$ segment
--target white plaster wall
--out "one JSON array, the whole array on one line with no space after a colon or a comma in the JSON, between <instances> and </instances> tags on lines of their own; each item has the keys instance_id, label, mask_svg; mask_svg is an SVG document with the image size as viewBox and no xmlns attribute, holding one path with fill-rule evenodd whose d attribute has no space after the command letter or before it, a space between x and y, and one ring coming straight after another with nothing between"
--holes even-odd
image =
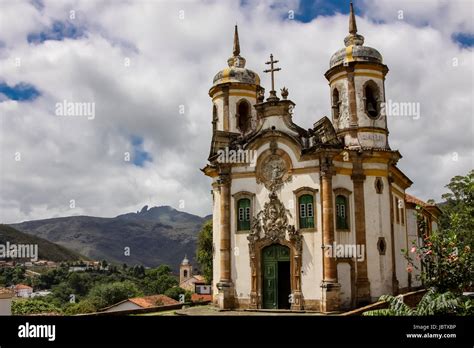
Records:
<instances>
[{"instance_id":1,"label":"white plaster wall","mask_svg":"<svg viewBox=\"0 0 474 348\"><path fill-rule=\"evenodd\" d=\"M304 232L303 237L304 241L303 246L302 273L302 289L304 298L309 299L320 299L320 287L322 270L321 259L321 213L320 196L318 191L315 202L315 213L316 231ZM237 219L235 206L236 202L232 198L231 207L231 229L232 267L232 277L235 287L236 293L239 298L247 298L250 296L251 284L250 263L247 237L249 232L236 231L236 225ZM289 224L297 225L296 203L293 191L302 187L310 187L319 190L319 173L314 173L310 174L299 174L293 175L292 181L286 184L278 197L290 212L289 220ZM237 178L232 181L231 195L244 190L255 194L253 214L261 210L266 202L268 202L268 190L261 184L256 184L255 178ZM283 144L279 144L279 148L283 148Z\"/></svg>"},{"instance_id":2,"label":"white plaster wall","mask_svg":"<svg viewBox=\"0 0 474 348\"><path fill-rule=\"evenodd\" d=\"M365 206L366 239L367 257L368 261L367 264L368 276L370 283L370 290L372 299L375 300L382 294L390 294L392 291L391 240L390 211L390 203L389 188L390 186L386 177L381 177L384 188L382 194L377 194L375 190L375 176L367 176L364 184ZM380 255L377 248L377 244L379 237L385 237L386 247L385 255Z\"/></svg>"},{"instance_id":3,"label":"white plaster wall","mask_svg":"<svg viewBox=\"0 0 474 348\"><path fill-rule=\"evenodd\" d=\"M264 118L263 119L263 129L270 129L274 126L276 130L279 130L291 135L295 135L299 134L295 131L288 128L284 121L284 116L280 116L276 115L278 116L268 116Z\"/></svg>"},{"instance_id":4,"label":"white plaster wall","mask_svg":"<svg viewBox=\"0 0 474 348\"><path fill-rule=\"evenodd\" d=\"M414 253L411 253L410 249L411 249L413 245L413 240L416 244L416 248L420 246L420 241L417 234L417 222L416 213L415 209L406 209L407 228L408 240L408 244L409 254L412 260L414 265L411 278L411 283L412 287L416 287L421 285L421 280L417 279L420 274L420 270L421 264L420 260L417 260Z\"/></svg>"},{"instance_id":5,"label":"white plaster wall","mask_svg":"<svg viewBox=\"0 0 474 348\"><path fill-rule=\"evenodd\" d=\"M404 288L408 286L408 273L406 269L408 264L401 251L401 249L407 249L407 232L405 223L402 224L402 218L401 209L399 209L399 213L400 219L398 224L395 218L394 228L395 250L396 273L400 288ZM396 194L392 195L399 200L404 204L404 198ZM405 208L403 205L403 209Z\"/></svg>"},{"instance_id":6,"label":"white plaster wall","mask_svg":"<svg viewBox=\"0 0 474 348\"><path fill-rule=\"evenodd\" d=\"M10 316L11 314L11 307L12 299L10 298L0 298L0 316Z\"/></svg>"},{"instance_id":7,"label":"white plaster wall","mask_svg":"<svg viewBox=\"0 0 474 348\"><path fill-rule=\"evenodd\" d=\"M322 269L321 260L321 213L320 196L318 191L315 201L315 212L316 232L305 232L303 236L302 285L303 296L308 299L319 299ZM240 255L233 255L232 269L233 279L236 286L236 292L238 297L248 298L250 293L250 265L248 247L247 233L236 232L236 218L235 202L233 199L231 205L232 237L231 246L234 253L236 252ZM297 225L297 204L293 191L302 187L309 187L319 190L319 174L317 172L310 174L293 174L291 182L286 183L280 194L279 198L290 212L289 224ZM257 184L254 178L235 178L232 183L231 195L244 190L255 194L253 214L261 210L268 199L268 191L263 184ZM290 147L282 143L278 143L278 147L289 155L294 168L299 168L319 165L317 160L300 163L296 155ZM281 117L267 117L265 121L265 127L273 127L283 130L287 129ZM269 148L269 141L257 149L257 156ZM240 167L237 171L252 171L256 168L248 167Z\"/></svg>"},{"instance_id":8,"label":"white plaster wall","mask_svg":"<svg viewBox=\"0 0 474 348\"><path fill-rule=\"evenodd\" d=\"M351 268L349 263L338 263L337 265L338 281L341 285L340 292L340 296L341 306L344 308L349 308L351 305L351 279L350 268Z\"/></svg>"}]
</instances>

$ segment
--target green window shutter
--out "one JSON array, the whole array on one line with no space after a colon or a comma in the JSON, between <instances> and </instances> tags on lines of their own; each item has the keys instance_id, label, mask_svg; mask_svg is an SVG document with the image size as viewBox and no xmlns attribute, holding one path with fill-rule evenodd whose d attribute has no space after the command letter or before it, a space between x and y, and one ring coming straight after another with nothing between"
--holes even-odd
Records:
<instances>
[{"instance_id":1,"label":"green window shutter","mask_svg":"<svg viewBox=\"0 0 474 348\"><path fill-rule=\"evenodd\" d=\"M347 201L346 197L340 195L336 197L336 228L339 229L348 229L348 222L347 224L348 219L347 212L348 212L347 205Z\"/></svg>"},{"instance_id":2,"label":"green window shutter","mask_svg":"<svg viewBox=\"0 0 474 348\"><path fill-rule=\"evenodd\" d=\"M303 195L299 197L299 223L300 221L299 227L302 228L313 228L314 226L314 210L313 199L312 195Z\"/></svg>"},{"instance_id":3,"label":"green window shutter","mask_svg":"<svg viewBox=\"0 0 474 348\"><path fill-rule=\"evenodd\" d=\"M250 221L251 217L250 210L250 199L245 198L238 200L238 223L237 230L239 231L246 230L250 230Z\"/></svg>"}]
</instances>

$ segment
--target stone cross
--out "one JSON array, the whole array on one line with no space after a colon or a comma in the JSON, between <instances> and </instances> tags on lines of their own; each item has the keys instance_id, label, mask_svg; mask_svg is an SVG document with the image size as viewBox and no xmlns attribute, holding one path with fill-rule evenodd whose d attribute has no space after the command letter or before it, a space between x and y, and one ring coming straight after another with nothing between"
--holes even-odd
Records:
<instances>
[{"instance_id":1,"label":"stone cross","mask_svg":"<svg viewBox=\"0 0 474 348\"><path fill-rule=\"evenodd\" d=\"M276 93L274 85L274 72L279 71L282 69L280 68L275 68L274 65L275 64L279 62L278 60L273 60L273 56L271 53L270 57L270 61L269 61L264 64L269 64L271 68L263 71L266 73L270 72L271 74L271 81L272 89L270 92L270 97L267 99L270 100L278 100L278 98L276 95Z\"/></svg>"}]
</instances>

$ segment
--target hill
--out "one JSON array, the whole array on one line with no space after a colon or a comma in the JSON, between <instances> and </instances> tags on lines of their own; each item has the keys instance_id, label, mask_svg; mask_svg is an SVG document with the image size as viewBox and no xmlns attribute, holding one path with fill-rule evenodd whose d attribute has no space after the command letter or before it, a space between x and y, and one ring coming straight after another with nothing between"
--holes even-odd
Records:
<instances>
[{"instance_id":1,"label":"hill","mask_svg":"<svg viewBox=\"0 0 474 348\"><path fill-rule=\"evenodd\" d=\"M10 225L23 232L46 239L93 259L100 260L105 259L110 262L133 264L141 264L145 266L153 267L163 264L167 264L176 270L186 253L193 263L198 234L203 224L208 219L191 214L179 211L167 206L154 207L149 209L146 205L140 211L125 214L112 218L106 218L87 216L74 216L30 221ZM130 254L126 255L129 249Z\"/></svg>"},{"instance_id":2,"label":"hill","mask_svg":"<svg viewBox=\"0 0 474 348\"><path fill-rule=\"evenodd\" d=\"M64 261L73 261L81 259L85 259L81 255L62 246L56 244L44 239L21 232L11 226L0 224L0 244L6 245L7 240L10 244L34 244L38 245L38 259L44 259L57 262Z\"/></svg>"}]
</instances>

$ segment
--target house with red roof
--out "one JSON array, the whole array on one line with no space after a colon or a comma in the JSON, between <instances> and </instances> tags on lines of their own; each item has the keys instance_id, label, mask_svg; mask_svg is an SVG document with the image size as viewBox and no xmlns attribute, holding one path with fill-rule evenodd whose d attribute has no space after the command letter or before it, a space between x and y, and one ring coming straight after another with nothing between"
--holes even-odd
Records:
<instances>
[{"instance_id":1,"label":"house with red roof","mask_svg":"<svg viewBox=\"0 0 474 348\"><path fill-rule=\"evenodd\" d=\"M132 310L139 309L144 309L163 306L176 305L180 302L164 295L152 295L150 296L138 297L126 299L111 306L105 308L100 311L103 312L115 312Z\"/></svg>"}]
</instances>

